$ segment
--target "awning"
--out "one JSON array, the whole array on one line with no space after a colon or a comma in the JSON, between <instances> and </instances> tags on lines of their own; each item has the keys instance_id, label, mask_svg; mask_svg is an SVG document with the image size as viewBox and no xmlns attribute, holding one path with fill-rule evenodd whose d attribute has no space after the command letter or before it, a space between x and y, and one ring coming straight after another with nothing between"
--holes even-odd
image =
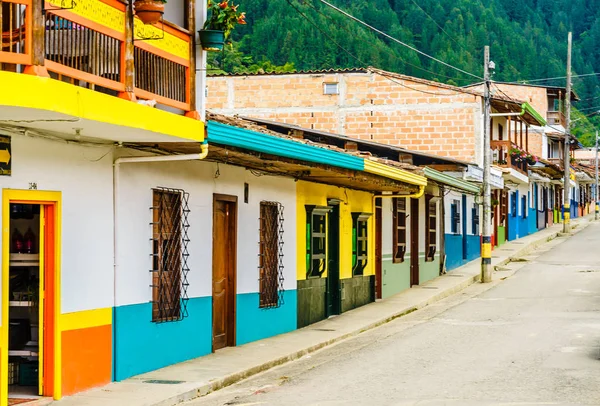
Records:
<instances>
[{"instance_id":1,"label":"awning","mask_svg":"<svg viewBox=\"0 0 600 406\"><path fill-rule=\"evenodd\" d=\"M427 167L424 168L424 173L427 178L435 181L464 191L473 194L479 195L482 192L479 186L464 180L459 179L452 176Z\"/></svg>"}]
</instances>

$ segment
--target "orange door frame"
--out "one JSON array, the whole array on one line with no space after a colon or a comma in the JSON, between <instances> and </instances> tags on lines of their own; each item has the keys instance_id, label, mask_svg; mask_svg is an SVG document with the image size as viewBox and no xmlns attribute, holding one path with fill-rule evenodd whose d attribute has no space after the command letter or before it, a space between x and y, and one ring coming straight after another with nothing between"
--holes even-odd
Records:
<instances>
[{"instance_id":1,"label":"orange door frame","mask_svg":"<svg viewBox=\"0 0 600 406\"><path fill-rule=\"evenodd\" d=\"M0 406L6 406L8 402L8 314L9 298L10 216L10 203L40 205L43 211L41 229L45 232L40 237L41 262L44 268L42 276L44 287L40 295L44 326L40 330L42 346L40 350L42 366L40 370L43 377L43 395L57 399L61 398L60 351L59 302L56 298L60 298L60 255L61 193L32 190L25 190L3 189L2 198L2 321L0 328Z\"/></svg>"}]
</instances>

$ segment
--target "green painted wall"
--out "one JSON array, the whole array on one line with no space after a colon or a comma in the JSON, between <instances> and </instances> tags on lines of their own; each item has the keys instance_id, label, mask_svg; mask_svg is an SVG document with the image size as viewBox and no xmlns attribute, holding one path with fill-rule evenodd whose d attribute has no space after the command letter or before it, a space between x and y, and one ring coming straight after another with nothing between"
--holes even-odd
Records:
<instances>
[{"instance_id":1,"label":"green painted wall","mask_svg":"<svg viewBox=\"0 0 600 406\"><path fill-rule=\"evenodd\" d=\"M502 226L499 226L498 229L497 242L498 247L506 242L506 228Z\"/></svg>"},{"instance_id":2,"label":"green painted wall","mask_svg":"<svg viewBox=\"0 0 600 406\"><path fill-rule=\"evenodd\" d=\"M386 298L394 295L402 291L410 288L410 255L406 254L404 262L400 263L393 263L391 254L389 255L384 255L382 259L382 298Z\"/></svg>"},{"instance_id":3,"label":"green painted wall","mask_svg":"<svg viewBox=\"0 0 600 406\"><path fill-rule=\"evenodd\" d=\"M421 253L419 261L419 284L422 284L439 276L440 272L439 255L436 254L433 261L429 262L425 262L425 253Z\"/></svg>"}]
</instances>

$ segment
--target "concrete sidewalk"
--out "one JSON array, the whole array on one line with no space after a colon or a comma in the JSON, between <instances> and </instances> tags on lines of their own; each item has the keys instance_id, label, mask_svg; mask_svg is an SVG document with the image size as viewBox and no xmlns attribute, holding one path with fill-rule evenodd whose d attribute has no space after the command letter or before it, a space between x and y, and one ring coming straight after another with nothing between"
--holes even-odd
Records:
<instances>
[{"instance_id":1,"label":"concrete sidewalk","mask_svg":"<svg viewBox=\"0 0 600 406\"><path fill-rule=\"evenodd\" d=\"M265 370L298 358L344 339L357 335L456 293L479 280L480 260L475 261L428 282L400 293L390 298L373 303L296 331L237 347L224 348L216 353L131 378L121 382L117 382L52 403L61 406L171 406L207 394ZM512 242L506 243L492 252L492 265L498 267L507 264L511 259L523 256L551 239L555 238L562 229L561 224ZM593 215L573 220L574 232L581 230L593 219Z\"/></svg>"}]
</instances>

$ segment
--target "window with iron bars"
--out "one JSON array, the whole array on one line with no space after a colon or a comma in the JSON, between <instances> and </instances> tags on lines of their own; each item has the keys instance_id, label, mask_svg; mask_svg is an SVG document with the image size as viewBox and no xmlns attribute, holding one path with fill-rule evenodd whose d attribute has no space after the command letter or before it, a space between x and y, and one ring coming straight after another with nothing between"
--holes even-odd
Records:
<instances>
[{"instance_id":1,"label":"window with iron bars","mask_svg":"<svg viewBox=\"0 0 600 406\"><path fill-rule=\"evenodd\" d=\"M393 250L393 263L400 263L404 261L406 250L406 209L406 198L392 198L393 216L392 226Z\"/></svg>"},{"instance_id":2,"label":"window with iron bars","mask_svg":"<svg viewBox=\"0 0 600 406\"><path fill-rule=\"evenodd\" d=\"M435 259L435 255L437 248L437 201L431 195L427 195L426 197L427 217L426 215L427 221L426 253L426 262L430 262Z\"/></svg>"},{"instance_id":3,"label":"window with iron bars","mask_svg":"<svg viewBox=\"0 0 600 406\"><path fill-rule=\"evenodd\" d=\"M157 188L153 190L152 223L152 286L152 322L160 322L179 321L188 316L187 308L188 266L188 230L189 226L188 219L189 208L188 204L189 194L179 189Z\"/></svg>"},{"instance_id":4,"label":"window with iron bars","mask_svg":"<svg viewBox=\"0 0 600 406\"><path fill-rule=\"evenodd\" d=\"M473 203L472 214L472 234L475 235L479 235L479 229L480 219L479 210L479 206L477 203Z\"/></svg>"},{"instance_id":5,"label":"window with iron bars","mask_svg":"<svg viewBox=\"0 0 600 406\"><path fill-rule=\"evenodd\" d=\"M367 265L368 261L368 220L371 216L371 213L352 213L353 224L352 235L352 256L353 276L362 276Z\"/></svg>"},{"instance_id":6,"label":"window with iron bars","mask_svg":"<svg viewBox=\"0 0 600 406\"><path fill-rule=\"evenodd\" d=\"M283 249L284 219L283 215L284 209L283 205L277 202L261 201L260 206L259 277L259 308L277 308L284 304L284 278Z\"/></svg>"},{"instance_id":7,"label":"window with iron bars","mask_svg":"<svg viewBox=\"0 0 600 406\"><path fill-rule=\"evenodd\" d=\"M306 272L307 278L320 278L327 270L327 236L326 232L327 226L327 217L332 208L329 206L323 206L305 205L306 213Z\"/></svg>"}]
</instances>

